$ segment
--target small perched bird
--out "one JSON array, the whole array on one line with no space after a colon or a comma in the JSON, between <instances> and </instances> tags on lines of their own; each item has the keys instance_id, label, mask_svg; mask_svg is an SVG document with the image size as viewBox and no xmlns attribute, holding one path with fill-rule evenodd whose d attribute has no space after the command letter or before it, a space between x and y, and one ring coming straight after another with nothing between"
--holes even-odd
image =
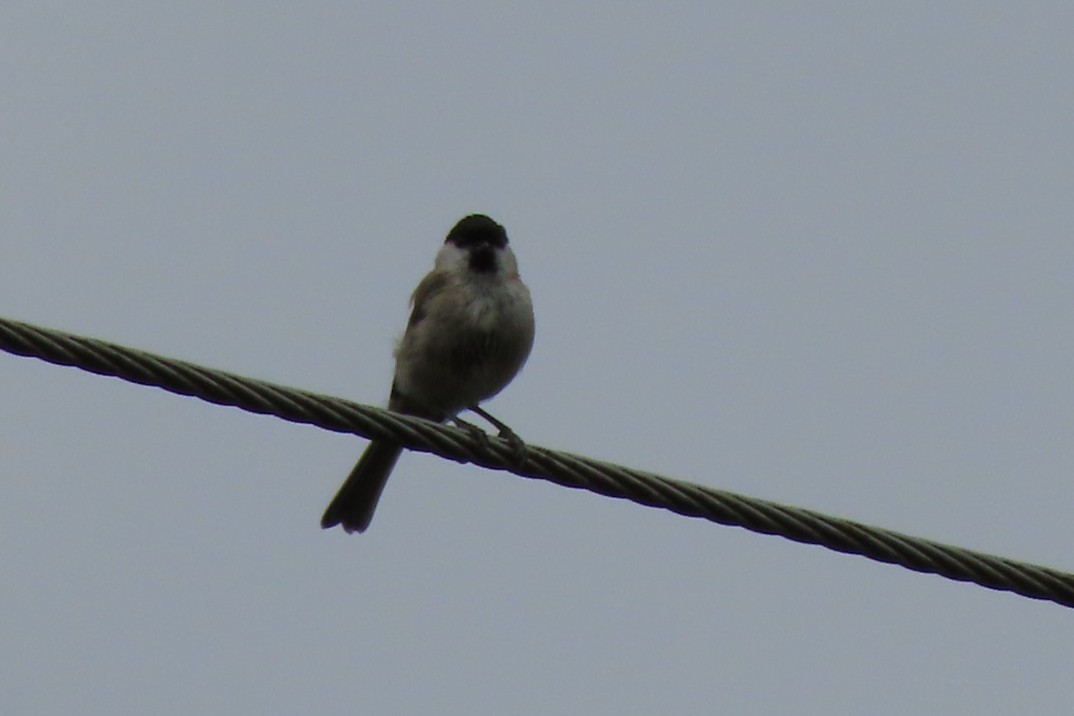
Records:
<instances>
[{"instance_id":1,"label":"small perched bird","mask_svg":"<svg viewBox=\"0 0 1074 716\"><path fill-rule=\"evenodd\" d=\"M433 270L419 283L412 296L412 313L395 353L396 367L388 405L389 410L442 422L454 418L462 409L473 408L487 417L476 405L500 392L520 370L529 355L534 339L534 317L529 291L520 279L515 257L504 228L487 216L475 214L464 217L451 229L436 258ZM326 529L340 524L349 533L367 530L384 486L402 450L396 443L373 441L367 448L325 511L320 525Z\"/></svg>"}]
</instances>

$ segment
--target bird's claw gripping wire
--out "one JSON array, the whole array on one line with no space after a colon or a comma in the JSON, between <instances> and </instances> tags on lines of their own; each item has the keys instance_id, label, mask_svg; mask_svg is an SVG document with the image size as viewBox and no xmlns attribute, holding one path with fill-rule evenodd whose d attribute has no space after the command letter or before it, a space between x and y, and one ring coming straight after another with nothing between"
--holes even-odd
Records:
<instances>
[{"instance_id":1,"label":"bird's claw gripping wire","mask_svg":"<svg viewBox=\"0 0 1074 716\"><path fill-rule=\"evenodd\" d=\"M511 446L513 460L517 466L521 466L526 460L528 453L528 448L523 440L507 425L475 404L467 409L478 415L498 429L498 437L507 441ZM485 447L488 447L488 434L476 426L456 417L453 421L468 432Z\"/></svg>"}]
</instances>

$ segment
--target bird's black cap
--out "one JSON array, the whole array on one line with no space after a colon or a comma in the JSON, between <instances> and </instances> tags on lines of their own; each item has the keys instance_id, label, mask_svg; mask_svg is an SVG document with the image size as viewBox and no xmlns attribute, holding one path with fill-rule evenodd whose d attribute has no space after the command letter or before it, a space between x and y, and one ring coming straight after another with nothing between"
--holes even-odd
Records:
<instances>
[{"instance_id":1,"label":"bird's black cap","mask_svg":"<svg viewBox=\"0 0 1074 716\"><path fill-rule=\"evenodd\" d=\"M462 248L469 248L479 245L486 245L501 249L508 244L508 239L504 227L485 215L479 214L471 214L460 220L451 230L448 234L445 243L452 243Z\"/></svg>"}]
</instances>

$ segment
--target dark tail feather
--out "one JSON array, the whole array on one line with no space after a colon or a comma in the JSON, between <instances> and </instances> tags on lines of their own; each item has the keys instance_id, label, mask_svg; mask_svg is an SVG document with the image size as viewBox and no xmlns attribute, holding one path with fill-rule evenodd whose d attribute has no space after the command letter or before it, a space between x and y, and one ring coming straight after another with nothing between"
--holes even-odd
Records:
<instances>
[{"instance_id":1,"label":"dark tail feather","mask_svg":"<svg viewBox=\"0 0 1074 716\"><path fill-rule=\"evenodd\" d=\"M321 521L322 528L330 528L336 525L342 525L347 532L364 532L369 526L379 498L386 482L401 452L401 447L393 443L371 442L350 474L326 509Z\"/></svg>"}]
</instances>

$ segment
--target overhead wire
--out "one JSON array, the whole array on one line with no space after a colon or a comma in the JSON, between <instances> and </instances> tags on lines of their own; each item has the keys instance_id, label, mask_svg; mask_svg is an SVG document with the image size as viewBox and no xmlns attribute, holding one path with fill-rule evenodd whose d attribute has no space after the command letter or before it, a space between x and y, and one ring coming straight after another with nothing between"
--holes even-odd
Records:
<instances>
[{"instance_id":1,"label":"overhead wire","mask_svg":"<svg viewBox=\"0 0 1074 716\"><path fill-rule=\"evenodd\" d=\"M0 350L162 389L213 403L343 433L396 442L407 448L591 492L722 524L780 537L993 589L1074 608L1074 574L961 548L815 512L669 478L573 454L532 445L520 452L516 444L501 438L481 438L468 431L350 401L275 384L65 332L0 317Z\"/></svg>"}]
</instances>

